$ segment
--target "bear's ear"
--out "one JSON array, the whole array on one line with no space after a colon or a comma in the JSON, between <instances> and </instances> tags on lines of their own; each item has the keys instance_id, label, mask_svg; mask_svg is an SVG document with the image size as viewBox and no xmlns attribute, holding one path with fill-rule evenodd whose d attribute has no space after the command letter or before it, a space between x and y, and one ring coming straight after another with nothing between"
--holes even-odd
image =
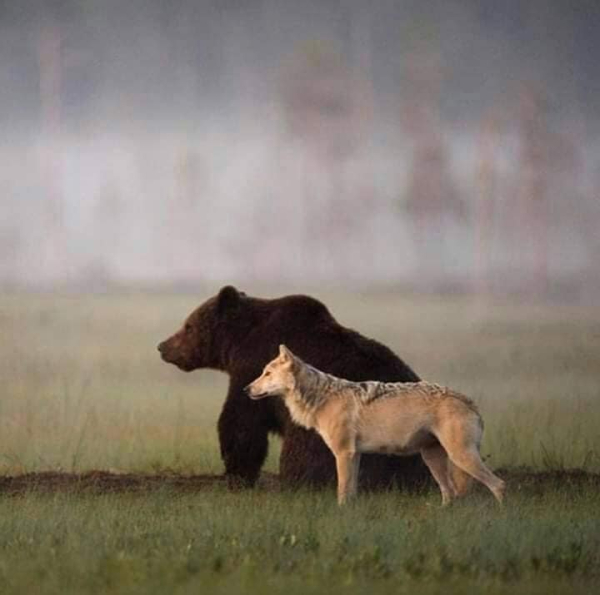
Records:
<instances>
[{"instance_id":1,"label":"bear's ear","mask_svg":"<svg viewBox=\"0 0 600 595\"><path fill-rule=\"evenodd\" d=\"M217 308L220 313L231 311L236 309L239 303L240 299L240 294L236 288L232 286L224 286L219 292L217 299Z\"/></svg>"}]
</instances>

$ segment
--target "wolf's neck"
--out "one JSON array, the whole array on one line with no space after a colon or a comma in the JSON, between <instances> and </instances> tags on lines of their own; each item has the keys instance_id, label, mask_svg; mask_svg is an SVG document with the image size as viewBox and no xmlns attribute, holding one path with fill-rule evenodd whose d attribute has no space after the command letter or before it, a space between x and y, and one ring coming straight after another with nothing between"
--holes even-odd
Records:
<instances>
[{"instance_id":1,"label":"wolf's neck","mask_svg":"<svg viewBox=\"0 0 600 595\"><path fill-rule=\"evenodd\" d=\"M303 392L298 389L294 389L287 394L284 398L287 407L294 422L308 429L312 429L316 427L316 414L322 402L318 391L311 391L309 395L306 391Z\"/></svg>"}]
</instances>

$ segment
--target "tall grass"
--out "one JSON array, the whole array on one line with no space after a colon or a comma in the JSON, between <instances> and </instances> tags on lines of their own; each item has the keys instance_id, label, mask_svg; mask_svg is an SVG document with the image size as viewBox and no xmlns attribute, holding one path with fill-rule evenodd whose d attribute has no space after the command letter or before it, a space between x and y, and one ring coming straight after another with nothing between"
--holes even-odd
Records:
<instances>
[{"instance_id":1,"label":"tall grass","mask_svg":"<svg viewBox=\"0 0 600 595\"><path fill-rule=\"evenodd\" d=\"M221 467L215 426L228 384L224 375L208 371L186 374L160 361L155 344L176 329L184 317L204 296L155 294L87 295L8 294L0 296L0 465L2 474L46 469L85 470L94 468L138 471L219 472ZM487 424L483 450L493 467L528 465L536 468L583 467L600 471L600 406L600 319L595 312L573 307L482 304L467 298L414 298L391 295L322 295L338 320L390 345L425 378L450 385L477 399ZM277 471L278 442L274 438L267 469Z\"/></svg>"}]
</instances>

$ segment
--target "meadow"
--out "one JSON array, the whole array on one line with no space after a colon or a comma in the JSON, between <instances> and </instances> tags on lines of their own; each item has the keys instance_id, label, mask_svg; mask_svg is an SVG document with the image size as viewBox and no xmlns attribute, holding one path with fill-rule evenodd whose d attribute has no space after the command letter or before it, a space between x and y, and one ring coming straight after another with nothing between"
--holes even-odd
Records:
<instances>
[{"instance_id":1,"label":"meadow","mask_svg":"<svg viewBox=\"0 0 600 595\"><path fill-rule=\"evenodd\" d=\"M589 591L600 586L600 381L600 312L572 305L521 303L454 296L416 296L381 293L317 293L340 321L390 345L424 378L455 387L477 400L486 422L483 456L509 481L507 506L497 508L489 495L478 490L449 510L440 510L437 492L365 494L345 510L338 510L333 492L293 492L276 489L268 481L252 491L232 493L219 483L195 492L183 491L168 482L145 492L53 491L32 489L16 494L0 493L0 594L16 593L319 592L332 589L348 593L463 592L467 589L517 593L556 593ZM205 296L196 294L122 292L110 294L6 293L0 296L0 477L55 471L82 473L96 470L152 476L189 476L222 472L215 426L228 381L221 373L205 371L186 374L161 362L155 348ZM277 472L278 440L273 437L266 472ZM568 474L568 469L582 469L589 474ZM256 290L264 296L281 293Z\"/></svg>"}]
</instances>

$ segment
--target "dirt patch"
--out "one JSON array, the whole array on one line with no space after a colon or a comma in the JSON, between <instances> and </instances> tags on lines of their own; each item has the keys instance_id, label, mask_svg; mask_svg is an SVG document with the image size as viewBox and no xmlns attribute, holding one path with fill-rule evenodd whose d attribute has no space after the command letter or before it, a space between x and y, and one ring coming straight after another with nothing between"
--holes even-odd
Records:
<instances>
[{"instance_id":1,"label":"dirt patch","mask_svg":"<svg viewBox=\"0 0 600 595\"><path fill-rule=\"evenodd\" d=\"M542 493L548 489L578 489L588 487L600 488L600 474L577 469L537 471L524 467L519 468L503 469L495 470L495 473L507 482L509 492L527 491L529 493Z\"/></svg>"},{"instance_id":2,"label":"dirt patch","mask_svg":"<svg viewBox=\"0 0 600 595\"><path fill-rule=\"evenodd\" d=\"M49 493L66 492L89 493L139 493L155 491L161 489L170 489L182 492L195 492L226 485L224 475L193 475L189 476L173 474L153 475L126 473L117 473L105 471L92 471L80 474L60 472L48 472L30 473L21 475L0 477L0 494L16 495L28 492ZM269 473L263 473L259 482L259 488L273 490L279 488L279 481L277 475Z\"/></svg>"},{"instance_id":3,"label":"dirt patch","mask_svg":"<svg viewBox=\"0 0 600 595\"><path fill-rule=\"evenodd\" d=\"M67 492L104 494L109 493L144 493L164 489L169 489L184 493L191 493L226 485L225 478L221 475L194 475L188 476L173 474L153 475L92 471L80 474L59 472L44 472L0 477L0 495L17 495L30 492L45 493ZM581 470L534 471L526 468L500 469L495 472L507 481L509 492L542 493L549 489L578 489L589 487L600 489L600 474L592 473ZM281 488L277 474L263 473L259 481L258 488L268 491L275 491Z\"/></svg>"}]
</instances>

